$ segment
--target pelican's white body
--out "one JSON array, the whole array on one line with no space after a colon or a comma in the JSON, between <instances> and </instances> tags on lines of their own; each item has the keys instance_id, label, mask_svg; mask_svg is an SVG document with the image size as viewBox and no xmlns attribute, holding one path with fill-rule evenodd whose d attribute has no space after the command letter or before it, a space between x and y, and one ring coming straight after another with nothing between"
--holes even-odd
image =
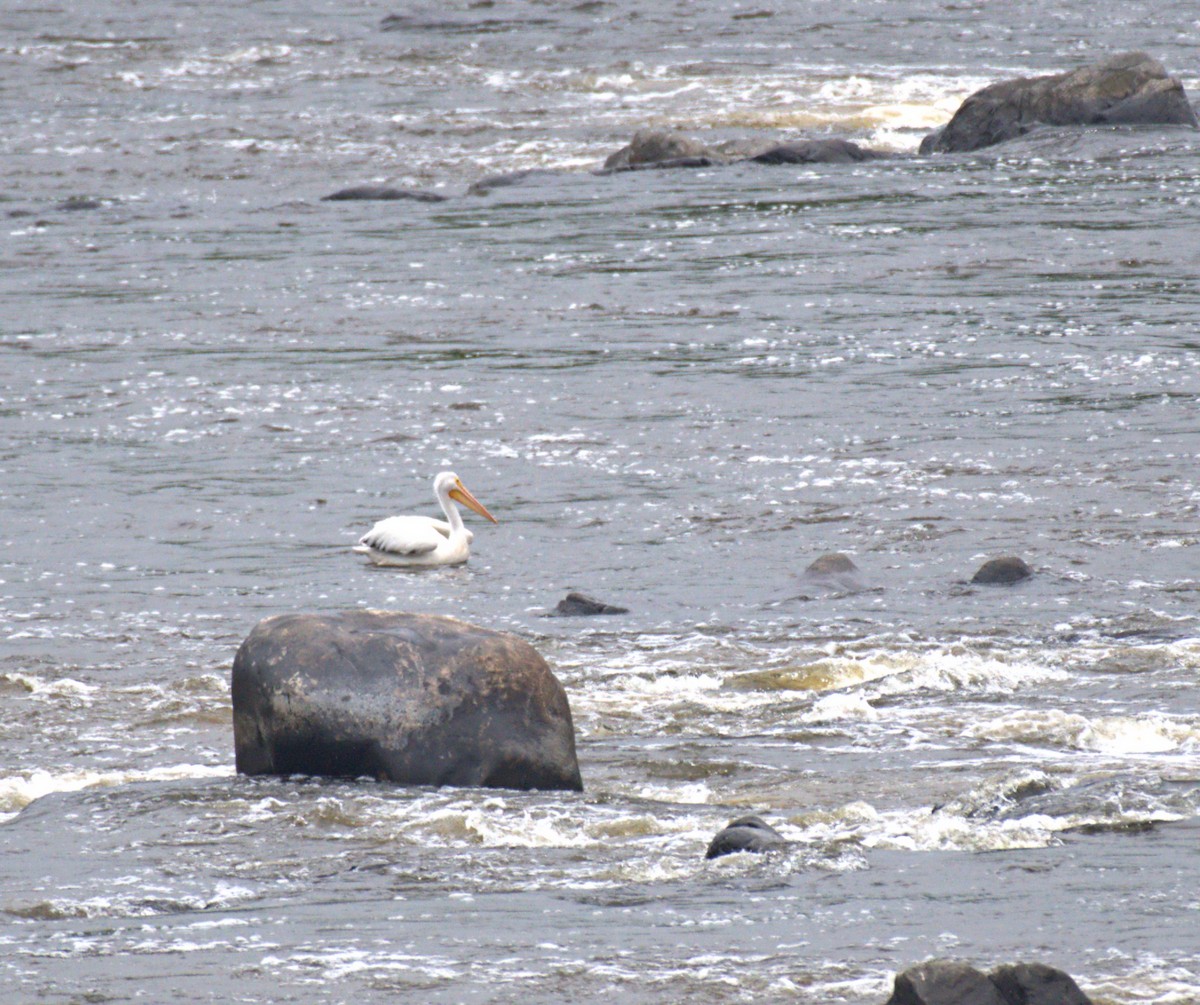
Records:
<instances>
[{"instance_id":1,"label":"pelican's white body","mask_svg":"<svg viewBox=\"0 0 1200 1005\"><path fill-rule=\"evenodd\" d=\"M444 521L429 517L411 515L390 517L378 522L361 538L353 550L368 557L374 563L380 565L414 567L462 564L468 560L473 533L464 526L454 498L458 498L490 519L495 520L467 491L453 472L443 472L434 479L434 492L446 517Z\"/></svg>"}]
</instances>

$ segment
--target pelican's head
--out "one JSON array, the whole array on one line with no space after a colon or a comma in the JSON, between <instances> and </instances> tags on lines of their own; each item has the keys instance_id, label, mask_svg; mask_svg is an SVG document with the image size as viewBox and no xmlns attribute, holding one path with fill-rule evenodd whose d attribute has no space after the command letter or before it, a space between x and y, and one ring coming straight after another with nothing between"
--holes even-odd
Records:
<instances>
[{"instance_id":1,"label":"pelican's head","mask_svg":"<svg viewBox=\"0 0 1200 1005\"><path fill-rule=\"evenodd\" d=\"M464 505L494 523L499 523L478 500L470 492L455 473L447 471L438 474L435 479L434 484L435 491L439 498L448 498Z\"/></svg>"}]
</instances>

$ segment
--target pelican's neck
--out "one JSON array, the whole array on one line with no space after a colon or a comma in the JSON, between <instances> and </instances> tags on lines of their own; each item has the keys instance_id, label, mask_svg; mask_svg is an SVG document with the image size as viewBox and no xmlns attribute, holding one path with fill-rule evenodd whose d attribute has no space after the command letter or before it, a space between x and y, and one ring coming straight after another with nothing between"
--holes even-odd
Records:
<instances>
[{"instance_id":1,"label":"pelican's neck","mask_svg":"<svg viewBox=\"0 0 1200 1005\"><path fill-rule=\"evenodd\" d=\"M455 502L450 498L449 493L451 485L438 485L437 492L438 501L450 527L451 535L456 535L465 531L461 515Z\"/></svg>"}]
</instances>

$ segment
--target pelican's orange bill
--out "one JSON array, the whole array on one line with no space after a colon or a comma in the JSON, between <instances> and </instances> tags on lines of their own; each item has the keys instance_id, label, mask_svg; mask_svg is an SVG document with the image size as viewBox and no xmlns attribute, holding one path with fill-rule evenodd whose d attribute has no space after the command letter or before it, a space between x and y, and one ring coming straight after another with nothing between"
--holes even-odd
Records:
<instances>
[{"instance_id":1,"label":"pelican's orange bill","mask_svg":"<svg viewBox=\"0 0 1200 1005\"><path fill-rule=\"evenodd\" d=\"M457 480L455 487L450 490L449 496L494 523L499 523L496 519L471 493L462 483L461 480Z\"/></svg>"}]
</instances>

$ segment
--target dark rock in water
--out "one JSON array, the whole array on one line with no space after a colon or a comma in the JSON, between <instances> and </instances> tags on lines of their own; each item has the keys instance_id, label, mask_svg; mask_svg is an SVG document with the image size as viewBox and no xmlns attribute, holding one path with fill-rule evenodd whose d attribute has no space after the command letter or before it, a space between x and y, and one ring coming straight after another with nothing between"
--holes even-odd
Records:
<instances>
[{"instance_id":1,"label":"dark rock in water","mask_svg":"<svg viewBox=\"0 0 1200 1005\"><path fill-rule=\"evenodd\" d=\"M1009 585L1020 581L1032 576L1033 571L1021 558L1014 556L1004 556L987 561L977 570L971 580L971 584L984 585Z\"/></svg>"},{"instance_id":2,"label":"dark rock in water","mask_svg":"<svg viewBox=\"0 0 1200 1005\"><path fill-rule=\"evenodd\" d=\"M895 977L893 992L886 1005L1010 1005L993 982L983 973L967 963L953 960L933 959L909 968Z\"/></svg>"},{"instance_id":3,"label":"dark rock in water","mask_svg":"<svg viewBox=\"0 0 1200 1005\"><path fill-rule=\"evenodd\" d=\"M837 575L849 573L858 573L858 568L851 558L842 553L825 553L813 561L805 570L805 575L812 576L820 576Z\"/></svg>"},{"instance_id":4,"label":"dark rock in water","mask_svg":"<svg viewBox=\"0 0 1200 1005\"><path fill-rule=\"evenodd\" d=\"M322 197L322 201L371 201L412 200L426 202L439 202L446 201L447 197L434 192L381 185L362 185L346 188Z\"/></svg>"},{"instance_id":5,"label":"dark rock in water","mask_svg":"<svg viewBox=\"0 0 1200 1005\"><path fill-rule=\"evenodd\" d=\"M861 592L868 588L856 564L846 555L837 552L823 554L813 561L804 571L801 578L805 583L840 592Z\"/></svg>"},{"instance_id":6,"label":"dark rock in water","mask_svg":"<svg viewBox=\"0 0 1200 1005\"><path fill-rule=\"evenodd\" d=\"M625 169L630 171L699 168L709 167L726 164L726 161L718 156L706 155L689 156L632 165Z\"/></svg>"},{"instance_id":7,"label":"dark rock in water","mask_svg":"<svg viewBox=\"0 0 1200 1005\"><path fill-rule=\"evenodd\" d=\"M324 615L284 615L260 621L240 647L233 664L232 689L236 767L240 774L305 774L344 777L369 776L406 784L582 790L571 713L563 688L539 654L522 639L446 617L366 610Z\"/></svg>"},{"instance_id":8,"label":"dark rock in water","mask_svg":"<svg viewBox=\"0 0 1200 1005\"><path fill-rule=\"evenodd\" d=\"M467 11L458 14L449 4L411 4L415 9L411 12L387 15L380 22L380 30L386 32L426 32L460 34L488 34L550 26L556 23L552 18L531 16L515 18L494 17L481 13L495 6L494 0L474 0L467 5Z\"/></svg>"},{"instance_id":9,"label":"dark rock in water","mask_svg":"<svg viewBox=\"0 0 1200 1005\"><path fill-rule=\"evenodd\" d=\"M751 158L755 162L766 164L842 163L853 163L882 158L886 154L865 148L844 139L831 138L797 141L777 145Z\"/></svg>"},{"instance_id":10,"label":"dark rock in water","mask_svg":"<svg viewBox=\"0 0 1200 1005\"><path fill-rule=\"evenodd\" d=\"M534 168L487 176L473 183L468 187L467 194L472 195L485 195L496 189L522 185L528 182L558 175L562 173L551 169L542 169Z\"/></svg>"},{"instance_id":11,"label":"dark rock in water","mask_svg":"<svg viewBox=\"0 0 1200 1005\"><path fill-rule=\"evenodd\" d=\"M70 212L100 209L104 206L104 202L97 199L82 197L73 197L58 204L57 209Z\"/></svg>"},{"instance_id":12,"label":"dark rock in water","mask_svg":"<svg viewBox=\"0 0 1200 1005\"><path fill-rule=\"evenodd\" d=\"M728 159L699 141L675 132L648 130L638 130L627 146L609 156L602 167L605 172L611 172L648 167L699 167L725 163Z\"/></svg>"},{"instance_id":13,"label":"dark rock in water","mask_svg":"<svg viewBox=\"0 0 1200 1005\"><path fill-rule=\"evenodd\" d=\"M383 31L424 30L430 31L461 30L465 27L469 26L470 22L463 19L430 17L408 14L394 14L383 17L379 27Z\"/></svg>"},{"instance_id":14,"label":"dark rock in water","mask_svg":"<svg viewBox=\"0 0 1200 1005\"><path fill-rule=\"evenodd\" d=\"M1092 1005L1090 998L1085 995L1071 976L1059 969L1040 963L1020 963L997 967L988 975L1009 1005Z\"/></svg>"},{"instance_id":15,"label":"dark rock in water","mask_svg":"<svg viewBox=\"0 0 1200 1005\"><path fill-rule=\"evenodd\" d=\"M557 617L578 616L615 615L629 613L627 608L605 603L578 592L569 592L565 598L559 601L554 610L548 612L547 616Z\"/></svg>"},{"instance_id":16,"label":"dark rock in water","mask_svg":"<svg viewBox=\"0 0 1200 1005\"><path fill-rule=\"evenodd\" d=\"M945 127L925 137L920 146L920 153L972 151L1020 136L1038 125L1199 125L1179 79L1168 76L1163 66L1143 52L1116 55L1101 63L1062 74L997 82L969 96Z\"/></svg>"},{"instance_id":17,"label":"dark rock in water","mask_svg":"<svg viewBox=\"0 0 1200 1005\"><path fill-rule=\"evenodd\" d=\"M705 858L711 859L738 852L760 853L780 848L788 843L782 835L758 816L748 815L734 820L714 836L708 847Z\"/></svg>"},{"instance_id":18,"label":"dark rock in water","mask_svg":"<svg viewBox=\"0 0 1200 1005\"><path fill-rule=\"evenodd\" d=\"M962 961L933 959L909 968L895 977L893 994L885 1005L1092 1005L1091 1001L1065 972L1041 963L1021 963L997 967L988 976Z\"/></svg>"}]
</instances>

